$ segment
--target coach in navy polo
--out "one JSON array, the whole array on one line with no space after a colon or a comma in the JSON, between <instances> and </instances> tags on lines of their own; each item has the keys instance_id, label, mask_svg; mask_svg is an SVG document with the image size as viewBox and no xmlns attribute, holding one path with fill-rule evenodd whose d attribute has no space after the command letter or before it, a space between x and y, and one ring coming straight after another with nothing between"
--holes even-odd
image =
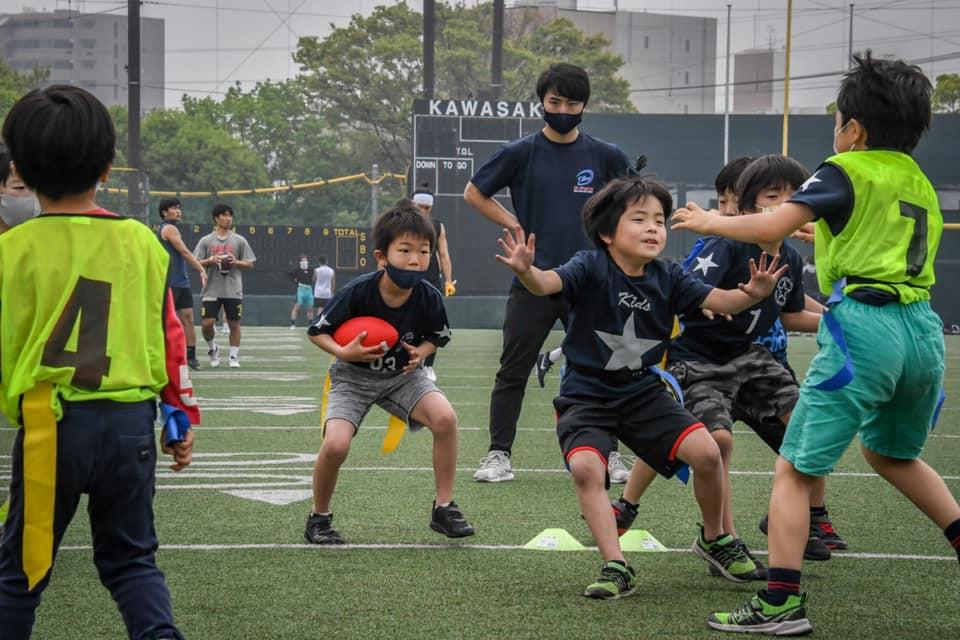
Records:
<instances>
[{"instance_id":1,"label":"coach in navy polo","mask_svg":"<svg viewBox=\"0 0 960 640\"><path fill-rule=\"evenodd\" d=\"M541 131L504 145L477 171L465 189L464 198L484 216L501 227L512 229L520 227L528 234L536 234L535 266L542 269L557 267L571 258L577 251L591 247L583 229L581 211L584 203L610 180L627 174L630 166L627 156L615 145L593 137L579 130L578 126L590 95L589 77L584 69L570 64L554 64L537 81L537 94L543 105L545 126ZM543 343L557 319L566 324L570 305L559 296L537 297L530 293L515 278L510 289L503 328L503 343L499 369L491 396L489 425L490 449L473 478L481 482L500 482L514 479L510 457L527 381ZM507 211L493 196L504 187L509 187L516 216Z\"/></svg>"}]
</instances>

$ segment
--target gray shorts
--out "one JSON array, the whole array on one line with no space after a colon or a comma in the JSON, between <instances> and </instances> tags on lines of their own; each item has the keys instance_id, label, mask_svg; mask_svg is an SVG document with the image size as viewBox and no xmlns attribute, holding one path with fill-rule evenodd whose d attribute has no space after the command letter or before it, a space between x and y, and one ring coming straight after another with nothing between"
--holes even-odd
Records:
<instances>
[{"instance_id":1,"label":"gray shorts","mask_svg":"<svg viewBox=\"0 0 960 640\"><path fill-rule=\"evenodd\" d=\"M331 382L323 428L330 419L337 418L349 421L357 430L365 416L374 404L407 422L410 428L414 430L423 426L410 419L410 414L418 403L427 393L439 391L438 387L428 379L421 368L405 375L391 372L392 376L376 372L337 360L329 369Z\"/></svg>"},{"instance_id":2,"label":"gray shorts","mask_svg":"<svg viewBox=\"0 0 960 640\"><path fill-rule=\"evenodd\" d=\"M731 413L735 403L741 411L760 421L772 421L792 411L799 397L799 386L788 370L779 363L764 346L753 344L749 351L723 364L718 364L689 361L672 361L668 363L668 371L678 380L684 395L684 406L711 430L723 429L732 430L733 420Z\"/></svg>"}]
</instances>

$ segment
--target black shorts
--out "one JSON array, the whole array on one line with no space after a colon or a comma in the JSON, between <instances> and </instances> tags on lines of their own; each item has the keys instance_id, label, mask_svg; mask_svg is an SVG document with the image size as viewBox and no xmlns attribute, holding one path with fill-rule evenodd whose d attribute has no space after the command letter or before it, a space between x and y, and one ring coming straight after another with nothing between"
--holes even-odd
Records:
<instances>
[{"instance_id":1,"label":"black shorts","mask_svg":"<svg viewBox=\"0 0 960 640\"><path fill-rule=\"evenodd\" d=\"M189 287L170 287L172 294L175 310L187 309L188 308L193 309L193 296Z\"/></svg>"},{"instance_id":2,"label":"black shorts","mask_svg":"<svg viewBox=\"0 0 960 640\"><path fill-rule=\"evenodd\" d=\"M330 300L330 298L321 298L313 297L313 305L314 309L326 307Z\"/></svg>"},{"instance_id":3,"label":"black shorts","mask_svg":"<svg viewBox=\"0 0 960 640\"><path fill-rule=\"evenodd\" d=\"M222 307L228 321L240 321L242 314L242 299L230 298L219 298L212 301L207 300L202 302L201 317L204 319L216 319Z\"/></svg>"},{"instance_id":4,"label":"black shorts","mask_svg":"<svg viewBox=\"0 0 960 640\"><path fill-rule=\"evenodd\" d=\"M558 396L554 401L557 417L557 434L565 462L577 450L590 450L595 452L606 462L618 439L656 471L666 477L672 477L684 463L675 456L683 438L704 425L679 404L664 386L657 385L649 390L623 398L604 400Z\"/></svg>"},{"instance_id":5,"label":"black shorts","mask_svg":"<svg viewBox=\"0 0 960 640\"><path fill-rule=\"evenodd\" d=\"M722 364L687 361L671 361L667 369L677 380L683 391L686 407L712 431L720 429L731 430L735 412L773 448L778 451L786 426L778 418L791 412L799 397L799 387L791 372L781 365L767 349L760 345L752 345L749 351Z\"/></svg>"}]
</instances>

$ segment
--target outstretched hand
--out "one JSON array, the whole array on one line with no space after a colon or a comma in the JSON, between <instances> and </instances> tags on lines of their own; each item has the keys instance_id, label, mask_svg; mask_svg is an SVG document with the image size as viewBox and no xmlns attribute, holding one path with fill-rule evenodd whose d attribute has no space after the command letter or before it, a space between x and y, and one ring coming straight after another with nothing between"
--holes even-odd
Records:
<instances>
[{"instance_id":1,"label":"outstretched hand","mask_svg":"<svg viewBox=\"0 0 960 640\"><path fill-rule=\"evenodd\" d=\"M684 229L700 233L704 235L710 235L710 231L709 226L713 218L719 213L712 210L705 210L694 202L688 202L685 207L676 210L671 217L671 230L675 230Z\"/></svg>"},{"instance_id":2,"label":"outstretched hand","mask_svg":"<svg viewBox=\"0 0 960 640\"><path fill-rule=\"evenodd\" d=\"M767 265L767 255L764 251L760 256L759 267L752 258L749 262L750 278L749 282L737 284L739 289L753 298L760 300L767 298L774 290L779 279L788 270L788 265L784 265L778 269L776 268L779 263L779 255L774 256Z\"/></svg>"},{"instance_id":3,"label":"outstretched hand","mask_svg":"<svg viewBox=\"0 0 960 640\"><path fill-rule=\"evenodd\" d=\"M511 232L508 228L503 230L503 238L498 239L498 244L505 255L495 255L496 260L504 264L519 275L527 273L532 266L535 253L535 233L526 238L523 229L518 227Z\"/></svg>"}]
</instances>

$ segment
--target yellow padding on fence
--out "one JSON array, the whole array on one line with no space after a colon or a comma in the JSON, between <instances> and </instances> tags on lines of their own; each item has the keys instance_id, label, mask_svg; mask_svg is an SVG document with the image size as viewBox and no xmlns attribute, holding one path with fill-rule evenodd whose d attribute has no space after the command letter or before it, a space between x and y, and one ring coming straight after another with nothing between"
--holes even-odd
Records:
<instances>
[{"instance_id":1,"label":"yellow padding on fence","mask_svg":"<svg viewBox=\"0 0 960 640\"><path fill-rule=\"evenodd\" d=\"M198 197L221 196L256 195L297 191L313 189L356 181L365 181L369 186L378 185L388 178L402 182L406 182L406 174L388 173L376 178L370 178L365 172L351 175L327 179L319 179L311 182L268 187L206 191L167 191L149 190L147 194L162 197ZM128 189L108 187L102 191L113 194L128 194ZM128 168L114 168L113 171L124 172L135 171Z\"/></svg>"}]
</instances>

